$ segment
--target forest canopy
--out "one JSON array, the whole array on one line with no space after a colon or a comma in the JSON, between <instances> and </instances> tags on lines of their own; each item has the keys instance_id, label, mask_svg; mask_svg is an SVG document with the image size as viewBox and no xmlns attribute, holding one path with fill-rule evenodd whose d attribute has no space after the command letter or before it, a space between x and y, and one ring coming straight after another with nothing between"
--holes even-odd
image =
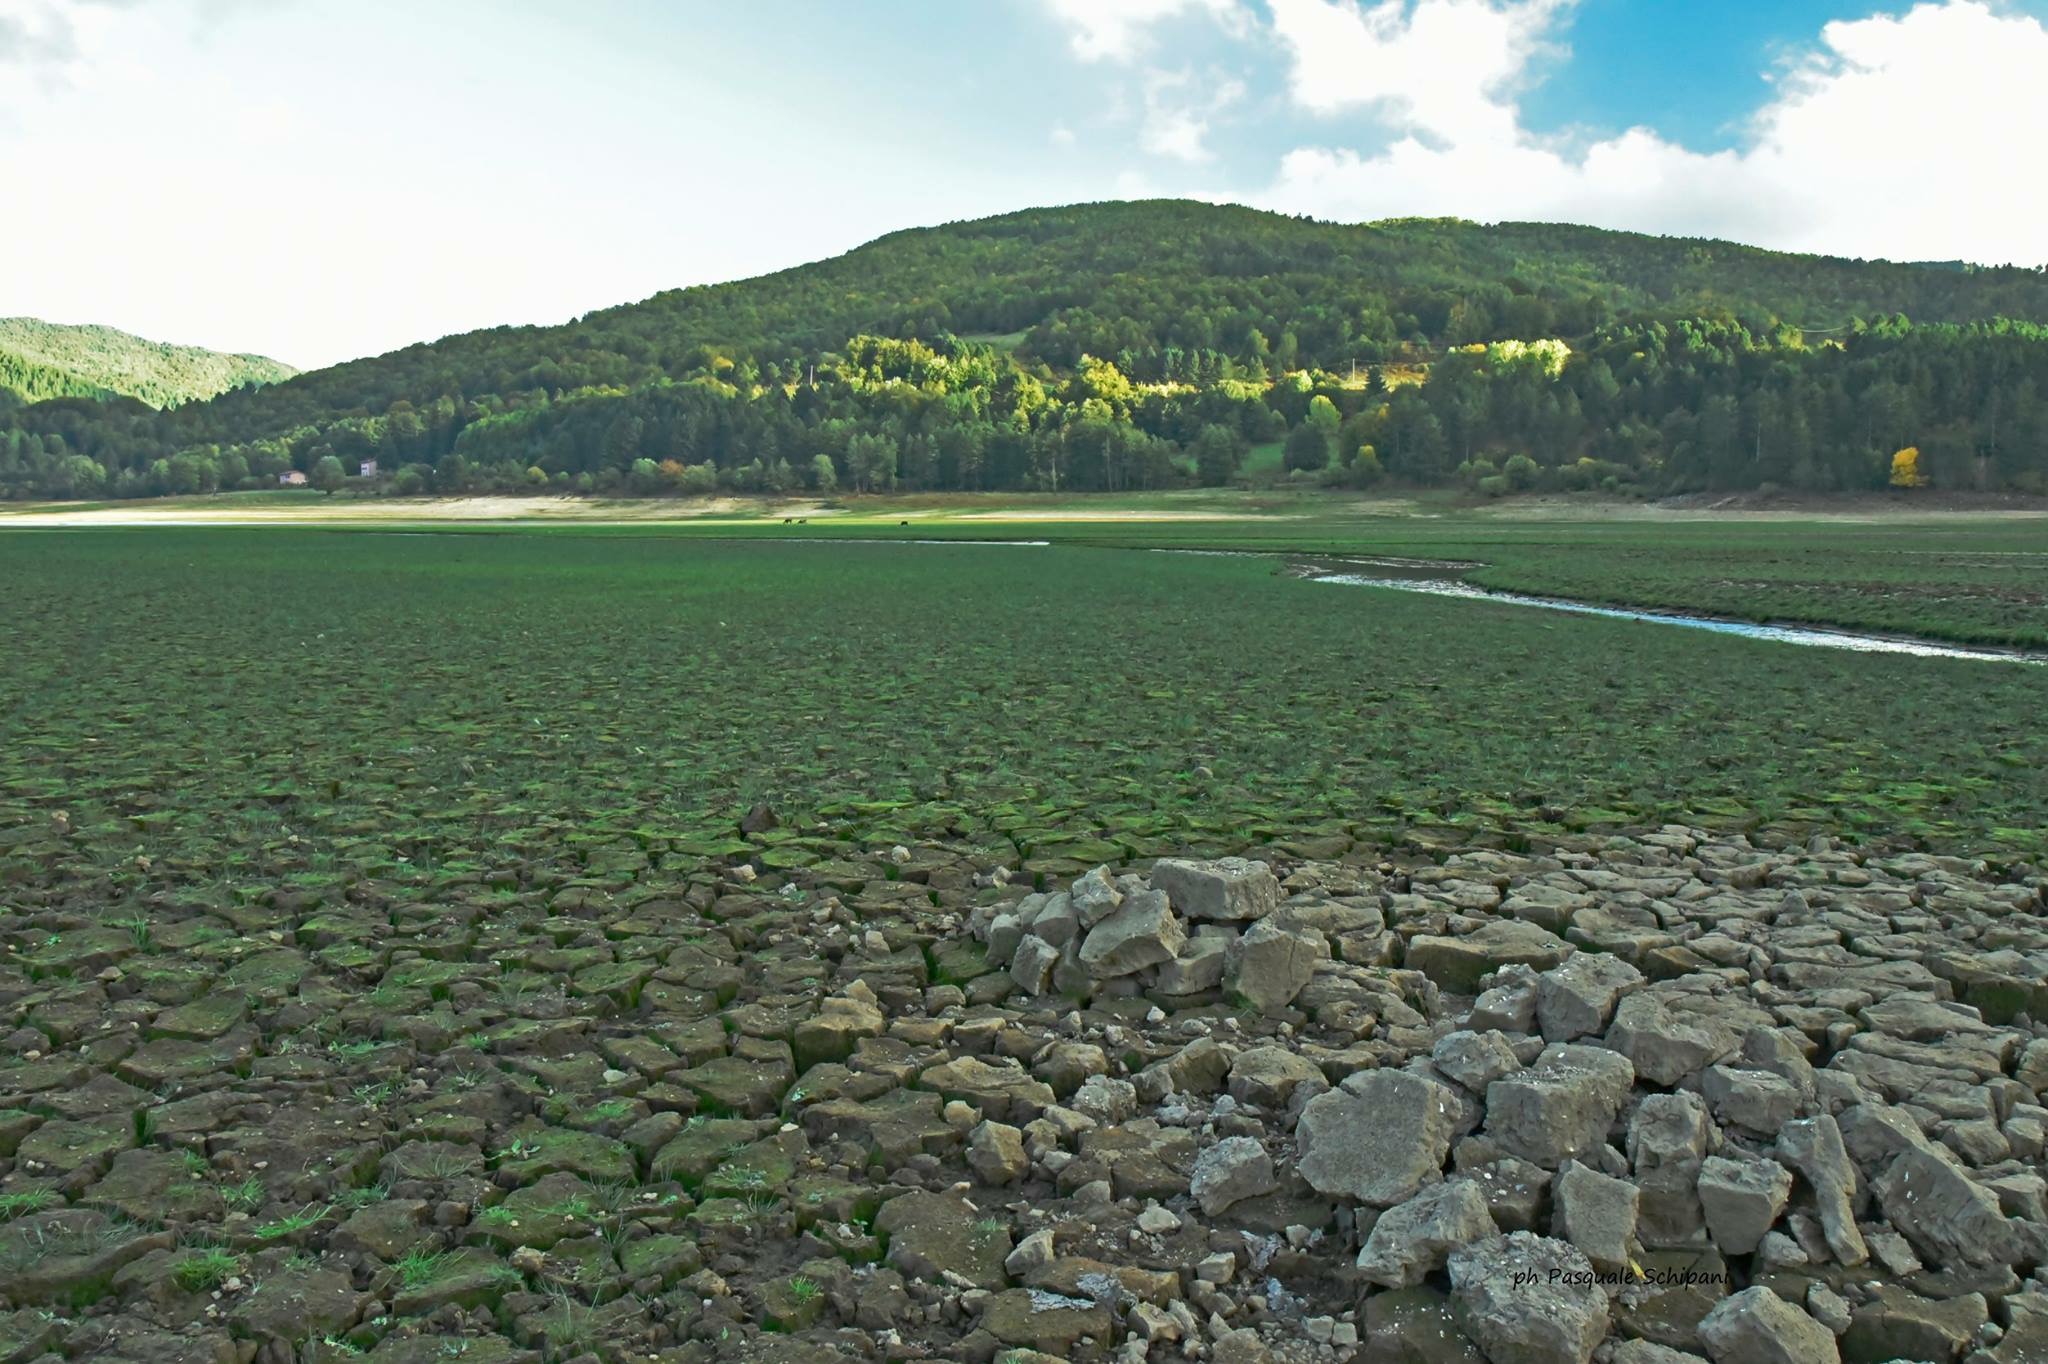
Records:
<instances>
[{"instance_id":1,"label":"forest canopy","mask_svg":"<svg viewBox=\"0 0 2048 1364\"><path fill-rule=\"evenodd\" d=\"M1255 466L1296 482L1464 484L1482 492L1597 487L1655 493L1777 485L1822 491L1917 486L2048 491L2048 275L2039 270L1857 261L1557 225L1412 220L1345 226L1200 203L1161 201L1046 209L889 235L839 258L736 283L679 290L554 326L482 330L163 410L100 387L0 391L0 496L144 496L262 486L295 469L317 487L351 482L397 493L496 491L642 492L934 489L1116 490L1234 482ZM1912 484L1896 479L1894 456L1913 450Z\"/></svg>"},{"instance_id":2,"label":"forest canopy","mask_svg":"<svg viewBox=\"0 0 2048 1364\"><path fill-rule=\"evenodd\" d=\"M133 397L151 407L163 408L210 398L234 388L280 381L298 372L292 367L262 356L227 354L198 348L151 341L104 326L70 326L17 317L0 319L0 387L29 402L56 397Z\"/></svg>"}]
</instances>

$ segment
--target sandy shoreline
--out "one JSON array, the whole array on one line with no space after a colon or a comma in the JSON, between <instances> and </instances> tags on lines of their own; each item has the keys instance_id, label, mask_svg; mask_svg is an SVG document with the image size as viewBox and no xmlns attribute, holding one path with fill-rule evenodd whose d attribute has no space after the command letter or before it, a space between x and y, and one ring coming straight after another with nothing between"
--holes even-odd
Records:
<instances>
[{"instance_id":1,"label":"sandy shoreline","mask_svg":"<svg viewBox=\"0 0 2048 1364\"><path fill-rule=\"evenodd\" d=\"M1013 501L985 494L850 497L828 503L815 498L594 498L502 495L400 499L339 499L314 496L286 501L264 494L119 502L0 504L0 528L87 528L100 527L571 523L595 525L721 522L768 526L792 519L827 520L848 524L1043 523L1109 524L1140 523L1294 522L1322 518L1445 518L1537 522L1809 522L1879 524L1899 522L2024 521L2048 518L2048 502L1868 497L1762 504L1744 498L1682 499L1661 502L1595 501L1546 495L1461 506L1402 496L1251 494L1177 493L1149 495L1133 504L1114 494L1049 497L1021 494Z\"/></svg>"}]
</instances>

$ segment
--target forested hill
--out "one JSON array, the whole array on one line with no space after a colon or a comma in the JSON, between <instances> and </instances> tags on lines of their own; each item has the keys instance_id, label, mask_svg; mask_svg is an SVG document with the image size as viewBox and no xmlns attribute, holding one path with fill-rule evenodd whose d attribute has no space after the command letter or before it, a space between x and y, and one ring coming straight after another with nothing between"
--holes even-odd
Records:
<instances>
[{"instance_id":1,"label":"forested hill","mask_svg":"<svg viewBox=\"0 0 2048 1364\"><path fill-rule=\"evenodd\" d=\"M104 326L70 326L19 317L0 319L0 386L31 402L58 397L132 397L151 407L164 408L213 397L240 386L275 383L298 373L292 367L258 355L220 353L196 347L155 342Z\"/></svg>"},{"instance_id":2,"label":"forested hill","mask_svg":"<svg viewBox=\"0 0 2048 1364\"><path fill-rule=\"evenodd\" d=\"M1822 329L1901 312L1917 322L1959 322L2001 316L2048 323L2048 273L2021 269L1956 270L1777 253L1727 243L1661 238L1572 226L1413 219L1345 226L1184 200L1051 208L892 234L837 258L735 283L674 290L559 326L487 329L320 371L240 405L259 424L391 403L537 387L628 385L703 371L711 351L762 362L801 362L862 332L892 337L1026 333L1022 353L1067 367L1087 355L1163 357L1167 349L1333 368L1397 357L1410 344L1430 349L1481 341L1586 335L1620 315L1737 316L1763 331L1781 322Z\"/></svg>"},{"instance_id":3,"label":"forested hill","mask_svg":"<svg viewBox=\"0 0 2048 1364\"><path fill-rule=\"evenodd\" d=\"M0 414L0 487L10 492L148 494L254 483L294 466L331 487L374 457L382 487L456 489L1119 487L1230 480L1280 459L1298 480L1573 487L1593 483L1655 491L1779 482L1814 488L1881 486L1899 447L1921 452L1906 481L2024 487L2048 474L2041 395L2048 383L2048 275L2039 270L1853 261L1567 226L1416 220L1342 226L1193 202L1159 201L1038 210L890 235L840 257L743 282L673 291L557 326L496 329L448 338L155 415L125 404L58 401Z\"/></svg>"}]
</instances>

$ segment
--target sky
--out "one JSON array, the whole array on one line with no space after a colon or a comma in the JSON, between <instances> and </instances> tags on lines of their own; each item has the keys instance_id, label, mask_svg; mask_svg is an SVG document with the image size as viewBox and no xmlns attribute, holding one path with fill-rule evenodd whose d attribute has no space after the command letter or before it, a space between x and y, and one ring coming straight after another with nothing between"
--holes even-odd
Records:
<instances>
[{"instance_id":1,"label":"sky","mask_svg":"<svg viewBox=\"0 0 2048 1364\"><path fill-rule=\"evenodd\" d=\"M307 368L489 325L551 323L667 289L767 272L840 253L886 232L1040 205L1155 196L1199 197L1348 222L1412 215L1571 222L1852 256L2048 265L2048 0L1712 0L861 0L577 0L0 0L1 314L107 324L156 339L265 354Z\"/></svg>"}]
</instances>

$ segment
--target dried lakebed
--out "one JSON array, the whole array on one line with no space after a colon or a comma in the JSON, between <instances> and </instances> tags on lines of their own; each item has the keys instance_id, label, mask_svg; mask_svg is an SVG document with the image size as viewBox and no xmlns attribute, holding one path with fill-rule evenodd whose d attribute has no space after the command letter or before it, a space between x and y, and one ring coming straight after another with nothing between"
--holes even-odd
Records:
<instances>
[{"instance_id":1,"label":"dried lakebed","mask_svg":"<svg viewBox=\"0 0 2048 1364\"><path fill-rule=\"evenodd\" d=\"M1405 1361L1660 1364L1909 1359L2011 1364L2048 1358L2048 1106L2048 927L2035 868L1811 843L1776 847L1669 826L1526 851L1139 864L1029 891L1002 861L931 846L882 850L831 869L768 870L738 852L662 884L452 882L420 905L367 878L328 892L283 887L226 907L167 901L113 923L22 887L0 939L0 1358L129 1361L837 1361Z\"/></svg>"}]
</instances>

